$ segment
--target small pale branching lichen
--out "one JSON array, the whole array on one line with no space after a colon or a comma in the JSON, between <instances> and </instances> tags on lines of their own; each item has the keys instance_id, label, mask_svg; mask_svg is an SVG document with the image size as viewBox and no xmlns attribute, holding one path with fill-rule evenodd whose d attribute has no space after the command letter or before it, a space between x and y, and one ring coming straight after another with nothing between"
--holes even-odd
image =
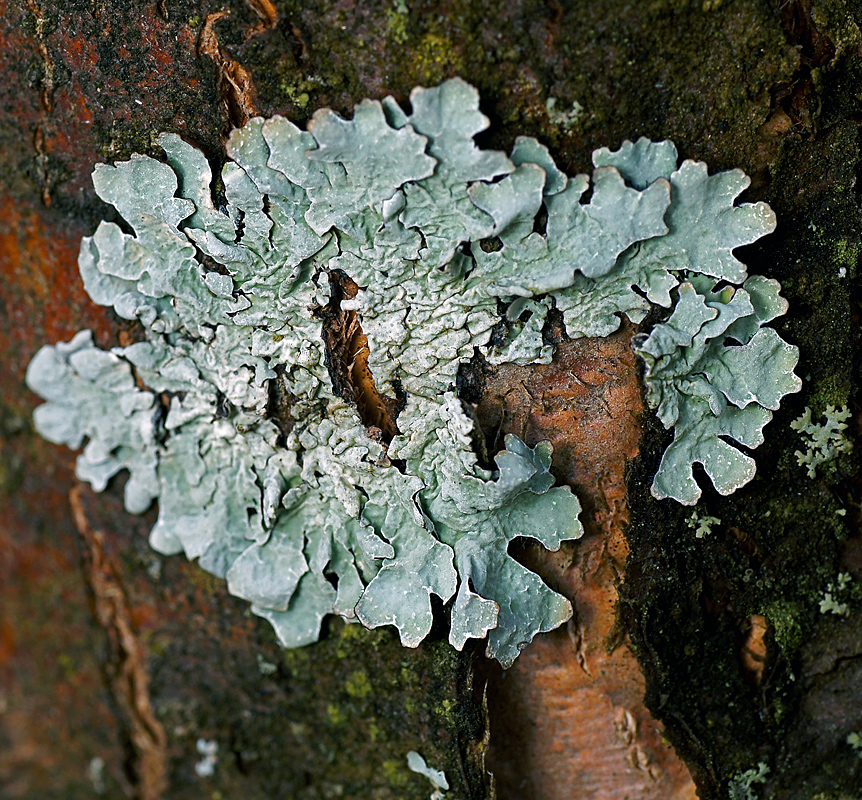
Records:
<instances>
[{"instance_id":1,"label":"small pale branching lichen","mask_svg":"<svg viewBox=\"0 0 862 800\"><path fill-rule=\"evenodd\" d=\"M847 601L850 593L848 588L852 582L852 576L848 573L838 573L836 581L829 583L824 593L823 597L819 602L819 609L821 614L825 614L830 613L837 616L847 617L850 613L850 607Z\"/></svg>"},{"instance_id":2,"label":"small pale branching lichen","mask_svg":"<svg viewBox=\"0 0 862 800\"><path fill-rule=\"evenodd\" d=\"M695 530L695 537L699 539L703 539L711 534L714 527L721 524L721 519L708 515L700 515L694 510L686 521L689 528Z\"/></svg>"},{"instance_id":3,"label":"small pale branching lichen","mask_svg":"<svg viewBox=\"0 0 862 800\"><path fill-rule=\"evenodd\" d=\"M754 787L765 783L771 770L765 762L759 762L756 767L746 770L735 775L728 784L728 800L757 800L760 792Z\"/></svg>"},{"instance_id":4,"label":"small pale branching lichen","mask_svg":"<svg viewBox=\"0 0 862 800\"><path fill-rule=\"evenodd\" d=\"M849 452L852 448L852 444L846 437L847 421L852 414L846 406L837 409L832 405L828 405L824 413L825 422L821 424L813 422L811 409L806 407L802 415L790 423L791 428L798 432L806 447L805 451L797 450L795 454L798 464L807 468L808 477L814 479L817 468L837 458L839 454Z\"/></svg>"},{"instance_id":5,"label":"small pale branching lichen","mask_svg":"<svg viewBox=\"0 0 862 800\"><path fill-rule=\"evenodd\" d=\"M473 452L474 424L455 391L458 366L479 352L492 364L550 362L554 350L542 333L551 310L560 311L569 337L609 335L624 317L639 324L656 304L673 312L638 341L650 405L676 434L656 476L652 494L694 504L699 494L691 464L702 463L720 492L730 492L753 476L753 460L724 440L755 448L783 393L797 390L796 351L764 325L787 308L776 282L748 275L731 251L773 230L774 216L765 203L734 205L748 179L738 170L709 177L704 164L678 161L672 143L627 142L617 151L597 150L593 175L565 176L539 141L519 137L510 155L478 149L472 138L488 126L474 88L457 78L432 89L413 90L409 115L391 98L360 103L351 121L321 109L304 132L284 118L254 119L229 137L226 162L216 180L204 155L172 133L159 138L166 162L143 156L94 170L96 193L114 206L132 231L106 221L82 241L79 266L89 296L143 327L144 341L103 352L86 332L38 352L28 369L28 385L49 402L35 410L36 429L51 441L78 448L77 475L100 491L120 470L128 470L125 505L134 514L160 504L150 543L162 554L186 552L271 622L285 647L315 641L324 616L335 613L370 627L395 625L405 646L417 646L432 629L432 594L446 604L453 646L488 636L487 653L508 666L532 637L569 619L571 604L507 554L512 539L529 536L552 550L582 534L578 500L568 488L553 486L550 443L530 447L511 434L490 465Z\"/></svg>"}]
</instances>

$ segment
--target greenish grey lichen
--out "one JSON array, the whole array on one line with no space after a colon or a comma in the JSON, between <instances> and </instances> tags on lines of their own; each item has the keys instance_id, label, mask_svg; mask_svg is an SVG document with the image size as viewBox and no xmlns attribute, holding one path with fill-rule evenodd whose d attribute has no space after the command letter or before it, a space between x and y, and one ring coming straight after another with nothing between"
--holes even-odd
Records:
<instances>
[{"instance_id":1,"label":"greenish grey lichen","mask_svg":"<svg viewBox=\"0 0 862 800\"><path fill-rule=\"evenodd\" d=\"M792 429L798 432L806 447L805 451L795 451L798 464L806 467L808 477L814 479L817 468L833 460L841 453L849 452L852 448L852 443L846 438L845 433L851 413L846 406L839 409L832 405L828 405L824 413L825 423L820 424L812 422L812 410L806 406L802 415L790 423Z\"/></svg>"},{"instance_id":2,"label":"greenish grey lichen","mask_svg":"<svg viewBox=\"0 0 862 800\"><path fill-rule=\"evenodd\" d=\"M635 341L635 350L646 363L647 400L667 428L674 427L674 440L665 452L651 490L656 498L672 497L685 504L696 504L701 492L693 476L692 464L701 463L720 494L730 494L753 478L755 471L754 459L724 440L724 436L752 449L763 443L763 430L785 394L801 389L801 380L792 372L798 360L798 349L784 342L773 329L761 326L786 311L787 303L779 295L779 283L759 276L750 276L739 289L732 286L717 288L713 280L703 275L691 275L679 286L679 300L669 319Z\"/></svg>"},{"instance_id":3,"label":"greenish grey lichen","mask_svg":"<svg viewBox=\"0 0 862 800\"><path fill-rule=\"evenodd\" d=\"M754 787L765 783L768 776L771 770L767 764L763 762L759 762L756 767L746 770L735 775L728 784L728 796L729 800L757 800L759 793Z\"/></svg>"},{"instance_id":4,"label":"greenish grey lichen","mask_svg":"<svg viewBox=\"0 0 862 800\"><path fill-rule=\"evenodd\" d=\"M696 538L701 539L711 534L713 527L721 524L721 519L708 515L700 515L694 510L687 519L687 523L688 527L694 529Z\"/></svg>"},{"instance_id":5,"label":"greenish grey lichen","mask_svg":"<svg viewBox=\"0 0 862 800\"><path fill-rule=\"evenodd\" d=\"M689 466L701 460L721 492L750 478L749 459L717 438L727 434L752 447L781 394L795 388L795 351L762 325L784 310L775 281L749 277L730 251L772 229L773 215L764 204L733 206L746 180L738 171L709 177L703 164L678 161L672 143L628 142L618 151L596 150L593 177L564 175L538 141L521 137L510 154L480 150L472 138L487 126L474 88L457 78L432 89L414 89L409 116L391 99L361 102L350 122L321 109L304 132L284 118L254 119L232 134L218 183L202 153L171 133L160 136L167 163L143 156L94 170L95 191L117 209L134 233L106 221L82 241L79 263L86 290L95 301L144 326L146 340L108 352L95 348L89 331L39 351L28 369L27 383L48 402L35 411L35 426L49 440L83 448L76 473L100 491L117 471L129 470L124 501L133 514L160 502L150 542L162 554L186 552L272 623L285 647L315 641L324 615L334 613L369 626L395 625L405 646L417 646L432 628L432 594L448 605L451 643L460 650L469 638L488 638L487 652L507 667L536 633L557 627L572 614L569 603L507 554L512 539L530 536L552 550L581 534L578 500L567 487L552 487L550 443L530 447L509 435L491 470L480 466L472 446L473 425L454 389L459 365L479 350L490 362L550 362L552 349L541 335L550 309L560 309L570 336L604 336L620 327L621 315L640 323L653 303L676 310L637 346L646 363L647 395L665 424L678 430L652 491L690 503L698 494ZM389 430L366 414L368 401L383 407ZM744 471L727 480L725 447ZM505 320L506 337L491 336Z\"/></svg>"},{"instance_id":6,"label":"greenish grey lichen","mask_svg":"<svg viewBox=\"0 0 862 800\"><path fill-rule=\"evenodd\" d=\"M849 593L848 588L852 581L852 576L848 573L838 573L836 582L830 582L827 587L822 598L819 602L819 609L821 614L825 614L830 613L839 616L847 617L850 613L850 608L847 602L842 602L842 599L849 599Z\"/></svg>"}]
</instances>

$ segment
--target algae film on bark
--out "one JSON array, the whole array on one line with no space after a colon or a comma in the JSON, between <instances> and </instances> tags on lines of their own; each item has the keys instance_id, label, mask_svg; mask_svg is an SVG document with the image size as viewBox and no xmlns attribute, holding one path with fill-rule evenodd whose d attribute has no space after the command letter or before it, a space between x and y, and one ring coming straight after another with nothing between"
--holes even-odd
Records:
<instances>
[{"instance_id":1,"label":"algae film on bark","mask_svg":"<svg viewBox=\"0 0 862 800\"><path fill-rule=\"evenodd\" d=\"M700 494L691 466L701 462L719 491L727 494L753 477L754 462L726 439L754 448L783 393L798 390L797 351L764 325L787 308L776 282L748 275L731 251L773 230L775 217L765 203L734 205L749 180L738 170L709 176L703 163L678 162L673 144L641 141L594 152L594 174L567 177L535 138L518 138L511 154L479 149L472 138L487 127L475 88L457 78L434 88L413 90L409 115L391 98L360 103L349 121L324 108L303 132L285 118L254 119L229 137L226 164L216 180L204 155L172 133L159 138L166 162L143 156L94 170L95 191L116 208L133 233L107 221L82 242L78 265L92 300L143 326L146 340L104 352L85 330L68 342L42 348L29 366L27 384L48 402L35 410L35 426L46 439L78 449L77 476L101 491L118 471L126 470L125 507L138 514L159 500L150 544L162 554L186 552L272 623L283 646L299 646L317 640L324 616L335 613L370 627L394 624L404 645L417 646L432 629L432 594L446 604L453 647L488 636L487 653L508 667L537 632L553 629L571 616L570 603L507 554L512 539L529 536L552 550L582 534L578 500L568 487L553 486L550 443L530 447L511 434L490 462L480 462L473 447L474 424L455 392L458 367L478 350L491 363L549 363L554 353L542 333L550 310L560 311L569 337L609 335L627 318L639 324L654 305L673 310L668 319L637 339L650 404L675 435L655 478L652 494L692 504Z\"/></svg>"}]
</instances>

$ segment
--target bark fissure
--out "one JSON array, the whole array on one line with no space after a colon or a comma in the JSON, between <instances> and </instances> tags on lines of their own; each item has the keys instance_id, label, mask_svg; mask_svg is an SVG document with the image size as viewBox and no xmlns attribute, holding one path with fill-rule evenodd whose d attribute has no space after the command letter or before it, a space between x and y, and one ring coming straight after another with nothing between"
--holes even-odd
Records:
<instances>
[{"instance_id":1,"label":"bark fissure","mask_svg":"<svg viewBox=\"0 0 862 800\"><path fill-rule=\"evenodd\" d=\"M355 298L360 288L351 278L341 271L333 271L329 276L331 294L329 303L315 312L322 321L322 332L325 348L327 366L335 395L355 405L362 421L371 436L387 446L398 432L397 419L406 402L406 395L395 386L396 398L389 397L378 390L368 365L369 347L367 338L362 330L359 316L355 311L342 308L342 300Z\"/></svg>"},{"instance_id":2,"label":"bark fissure","mask_svg":"<svg viewBox=\"0 0 862 800\"><path fill-rule=\"evenodd\" d=\"M121 729L129 750L127 766L135 800L159 800L167 788L167 737L163 727L155 715L149 693L149 677L146 664L146 655L132 624L130 603L124 590L120 567L105 549L105 534L91 523L85 509L83 495L90 491L80 483L71 490L69 497L75 523L84 546L84 574L86 583L91 593L95 619L106 635L108 650L104 665L105 678L118 710Z\"/></svg>"}]
</instances>

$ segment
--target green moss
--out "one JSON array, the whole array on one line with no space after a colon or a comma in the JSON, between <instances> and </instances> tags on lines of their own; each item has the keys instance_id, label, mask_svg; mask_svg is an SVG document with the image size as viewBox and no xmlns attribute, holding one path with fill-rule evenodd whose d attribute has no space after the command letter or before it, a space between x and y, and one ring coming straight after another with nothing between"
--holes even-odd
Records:
<instances>
[{"instance_id":1,"label":"green moss","mask_svg":"<svg viewBox=\"0 0 862 800\"><path fill-rule=\"evenodd\" d=\"M345 688L347 692L352 698L363 699L369 696L372 691L372 687L368 677L364 670L355 670L348 678L345 684Z\"/></svg>"},{"instance_id":2,"label":"green moss","mask_svg":"<svg viewBox=\"0 0 862 800\"><path fill-rule=\"evenodd\" d=\"M388 760L382 763L382 770L385 777L389 784L394 787L403 787L410 781L410 774L406 766L406 762L392 760Z\"/></svg>"},{"instance_id":3,"label":"green moss","mask_svg":"<svg viewBox=\"0 0 862 800\"><path fill-rule=\"evenodd\" d=\"M455 722L454 713L455 707L453 702L449 699L444 699L442 702L435 706L434 711L436 715L444 720L448 723L451 724Z\"/></svg>"},{"instance_id":4,"label":"green moss","mask_svg":"<svg viewBox=\"0 0 862 800\"><path fill-rule=\"evenodd\" d=\"M852 242L845 238L837 240L833 245L834 259L839 268L846 268L846 277L851 280L855 275L856 268L862 255L862 247L856 242Z\"/></svg>"},{"instance_id":5,"label":"green moss","mask_svg":"<svg viewBox=\"0 0 862 800\"><path fill-rule=\"evenodd\" d=\"M766 608L765 615L772 627L775 639L785 657L790 660L794 657L803 640L805 626L801 618L802 608L798 603L792 601L776 600Z\"/></svg>"},{"instance_id":6,"label":"green moss","mask_svg":"<svg viewBox=\"0 0 862 800\"><path fill-rule=\"evenodd\" d=\"M65 680L70 680L74 677L77 668L73 659L69 654L62 653L57 656L57 663Z\"/></svg>"},{"instance_id":7,"label":"green moss","mask_svg":"<svg viewBox=\"0 0 862 800\"><path fill-rule=\"evenodd\" d=\"M409 48L408 57L413 80L420 85L433 85L440 82L450 76L463 74L465 70L465 61L462 54L461 48L456 46L452 39L440 33L429 32L424 35L415 46Z\"/></svg>"},{"instance_id":8,"label":"green moss","mask_svg":"<svg viewBox=\"0 0 862 800\"><path fill-rule=\"evenodd\" d=\"M409 17L407 13L397 8L389 8L384 11L385 24L388 32L388 39L396 45L403 45L408 39L408 23Z\"/></svg>"},{"instance_id":9,"label":"green moss","mask_svg":"<svg viewBox=\"0 0 862 800\"><path fill-rule=\"evenodd\" d=\"M343 726L348 720L348 716L344 711L344 710L334 704L330 703L327 707L327 716L331 724L335 726Z\"/></svg>"},{"instance_id":10,"label":"green moss","mask_svg":"<svg viewBox=\"0 0 862 800\"><path fill-rule=\"evenodd\" d=\"M285 101L292 103L301 109L305 109L309 104L311 97L311 93L320 87L313 81L305 79L296 80L292 72L281 79L278 85L281 94Z\"/></svg>"},{"instance_id":11,"label":"green moss","mask_svg":"<svg viewBox=\"0 0 862 800\"><path fill-rule=\"evenodd\" d=\"M272 753L255 747L260 765L288 749L314 777L316 787L324 775L342 785L344 796L359 800L371 796L404 800L427 800L428 793L421 780L406 769L406 752L413 748L453 775L453 765L464 761L473 789L468 790L459 778L450 795L455 798L481 796L481 776L471 765L470 756L459 755L459 738L481 735L482 717L466 687L471 658L470 653L458 654L443 641L429 641L416 650L404 650L391 629L370 630L333 619L319 643L303 648L282 651L282 670L264 678L253 668L248 672L266 685L284 689L271 715L248 720L249 736L257 740L270 736L255 726L272 724ZM261 650L269 661L275 659L269 632L260 621ZM291 793L281 789L270 796L298 796L299 788ZM238 750L245 735L240 729Z\"/></svg>"},{"instance_id":12,"label":"green moss","mask_svg":"<svg viewBox=\"0 0 862 800\"><path fill-rule=\"evenodd\" d=\"M121 122L113 122L110 128L100 127L97 132L101 141L99 152L101 157L108 161L128 159L133 153L156 154L160 151L157 143L158 131L139 127Z\"/></svg>"}]
</instances>

